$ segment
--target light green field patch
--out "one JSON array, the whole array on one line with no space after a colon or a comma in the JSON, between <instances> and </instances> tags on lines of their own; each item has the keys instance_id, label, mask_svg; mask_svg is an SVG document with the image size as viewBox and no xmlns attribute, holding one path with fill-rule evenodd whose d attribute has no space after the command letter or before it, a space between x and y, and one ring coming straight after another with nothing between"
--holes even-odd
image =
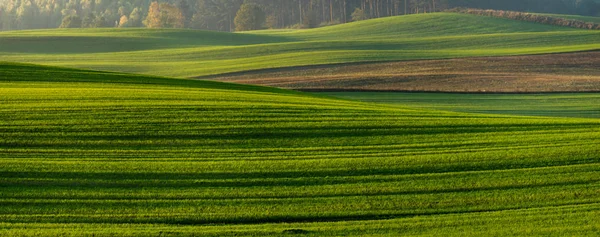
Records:
<instances>
[{"instance_id":1,"label":"light green field patch","mask_svg":"<svg viewBox=\"0 0 600 237\"><path fill-rule=\"evenodd\" d=\"M600 118L600 94L596 93L536 94L461 94L435 93L406 93L384 92L332 92L330 93L319 93L324 95L361 101L416 107L426 109L476 113L504 114L538 116L563 117L577 117Z\"/></svg>"}]
</instances>

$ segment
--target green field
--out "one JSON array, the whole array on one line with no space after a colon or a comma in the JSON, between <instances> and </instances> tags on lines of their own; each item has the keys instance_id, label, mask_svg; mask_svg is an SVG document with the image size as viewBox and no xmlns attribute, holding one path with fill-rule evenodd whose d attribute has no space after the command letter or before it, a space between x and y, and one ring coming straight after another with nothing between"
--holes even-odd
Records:
<instances>
[{"instance_id":1,"label":"green field","mask_svg":"<svg viewBox=\"0 0 600 237\"><path fill-rule=\"evenodd\" d=\"M377 103L392 104L428 109L462 112L535 116L600 118L600 94L596 93L574 93L552 94L459 94L437 93L406 93L384 92L329 92L318 94L360 101Z\"/></svg>"},{"instance_id":2,"label":"green field","mask_svg":"<svg viewBox=\"0 0 600 237\"><path fill-rule=\"evenodd\" d=\"M338 63L538 54L600 50L600 32L448 12L383 18L308 30L269 30L238 33L159 29L67 29L0 32L0 60L12 63L0 63L0 236L535 236L600 236L600 94L452 94L430 93L309 93L266 87L177 78L284 67ZM514 59L522 75L552 86L542 73L578 76L590 84L596 77L592 52L538 59ZM411 68L388 68L371 64L361 64L386 80ZM292 76L303 77L336 74L335 70L320 65L312 75L300 67ZM477 71L440 60L430 69L455 68L454 76ZM492 59L480 58L479 73L507 79L493 70ZM421 61L412 67L432 73ZM517 69L506 62L505 67L513 71ZM463 65L478 67L472 60ZM567 87L577 81L564 81ZM370 75L359 67L354 70Z\"/></svg>"},{"instance_id":3,"label":"green field","mask_svg":"<svg viewBox=\"0 0 600 237\"><path fill-rule=\"evenodd\" d=\"M139 235L162 236L365 236L432 235L455 236L473 235L502 236L518 235L597 236L600 232L600 175L600 120L589 118L528 117L450 112L416 107L358 102L277 89L212 82L110 73L4 63L0 65L0 228L2 235L61 236L110 236Z\"/></svg>"},{"instance_id":4,"label":"green field","mask_svg":"<svg viewBox=\"0 0 600 237\"><path fill-rule=\"evenodd\" d=\"M595 50L600 49L600 31L583 30L489 17L448 13L435 13L374 19L365 21L315 29L299 30L272 30L241 33L226 33L186 30L114 29L83 29L0 32L0 61L27 62L40 64L179 77L191 77L259 69L307 65L372 61L382 61L449 58L480 56L518 55Z\"/></svg>"}]
</instances>

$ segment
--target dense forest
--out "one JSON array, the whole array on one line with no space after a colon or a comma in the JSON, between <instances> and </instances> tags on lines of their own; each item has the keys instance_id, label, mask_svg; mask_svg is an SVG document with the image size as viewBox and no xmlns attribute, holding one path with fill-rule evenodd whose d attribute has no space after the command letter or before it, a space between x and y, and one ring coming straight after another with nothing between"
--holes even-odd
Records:
<instances>
[{"instance_id":1,"label":"dense forest","mask_svg":"<svg viewBox=\"0 0 600 237\"><path fill-rule=\"evenodd\" d=\"M150 0L0 0L0 30L38 29L49 28L139 27L162 28L189 28L225 31L246 30L265 28L306 28L395 15L429 13L458 7L569 14L589 15L595 16L600 14L600 2L596 0L431 0L162 0L158 1Z\"/></svg>"}]
</instances>

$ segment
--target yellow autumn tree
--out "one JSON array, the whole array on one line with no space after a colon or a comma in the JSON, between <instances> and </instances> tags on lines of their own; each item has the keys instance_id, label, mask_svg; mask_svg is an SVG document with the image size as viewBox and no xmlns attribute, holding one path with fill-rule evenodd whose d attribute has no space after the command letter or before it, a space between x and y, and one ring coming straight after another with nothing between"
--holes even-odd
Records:
<instances>
[{"instance_id":1,"label":"yellow autumn tree","mask_svg":"<svg viewBox=\"0 0 600 237\"><path fill-rule=\"evenodd\" d=\"M119 21L119 27L126 27L129 19L128 18L128 17L124 15L122 16L121 17Z\"/></svg>"},{"instance_id":2,"label":"yellow autumn tree","mask_svg":"<svg viewBox=\"0 0 600 237\"><path fill-rule=\"evenodd\" d=\"M164 3L160 4L160 15L161 27L166 28L183 28L185 23L185 20L183 15L180 9L174 5L167 3Z\"/></svg>"},{"instance_id":3,"label":"yellow autumn tree","mask_svg":"<svg viewBox=\"0 0 600 237\"><path fill-rule=\"evenodd\" d=\"M184 17L180 9L172 4L166 3L159 4L159 3L155 1L151 3L146 20L144 21L144 25L149 28L183 28L185 21Z\"/></svg>"},{"instance_id":4,"label":"yellow autumn tree","mask_svg":"<svg viewBox=\"0 0 600 237\"><path fill-rule=\"evenodd\" d=\"M151 28L161 28L162 26L161 21L161 17L160 6L158 2L154 1L150 5L147 17L143 22L146 27Z\"/></svg>"}]
</instances>

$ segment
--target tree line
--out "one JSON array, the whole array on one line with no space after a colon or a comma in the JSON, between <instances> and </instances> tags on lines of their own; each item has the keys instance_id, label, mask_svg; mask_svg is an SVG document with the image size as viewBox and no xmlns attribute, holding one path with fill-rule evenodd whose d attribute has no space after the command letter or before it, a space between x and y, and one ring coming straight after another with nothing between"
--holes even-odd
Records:
<instances>
[{"instance_id":1,"label":"tree line","mask_svg":"<svg viewBox=\"0 0 600 237\"><path fill-rule=\"evenodd\" d=\"M458 7L520 11L586 15L595 16L600 14L600 2L595 0L428 0L0 0L0 30L40 29L49 28L147 27L152 28L187 28L224 31L247 30L266 28L309 28L380 17L436 12Z\"/></svg>"}]
</instances>

